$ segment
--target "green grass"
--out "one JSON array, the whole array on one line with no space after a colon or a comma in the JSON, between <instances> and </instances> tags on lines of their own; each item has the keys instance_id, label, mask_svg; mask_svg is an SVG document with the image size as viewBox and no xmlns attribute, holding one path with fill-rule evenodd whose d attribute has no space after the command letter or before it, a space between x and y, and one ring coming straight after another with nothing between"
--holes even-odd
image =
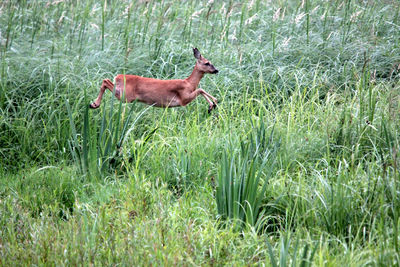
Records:
<instances>
[{"instance_id":1,"label":"green grass","mask_svg":"<svg viewBox=\"0 0 400 267\"><path fill-rule=\"evenodd\" d=\"M399 237L400 191L399 155L400 141L400 45L400 4L396 1L259 1L96 1L1 1L0 6L0 265L168 265L362 266L398 266L400 261ZM221 72L217 75L205 75L200 86L219 99L219 107L208 116L206 103L201 97L184 108L162 109L145 106L141 103L121 104L107 91L99 110L89 110L88 105L97 96L102 80L123 73L166 79L189 77L195 62L191 47L197 47Z\"/></svg>"}]
</instances>

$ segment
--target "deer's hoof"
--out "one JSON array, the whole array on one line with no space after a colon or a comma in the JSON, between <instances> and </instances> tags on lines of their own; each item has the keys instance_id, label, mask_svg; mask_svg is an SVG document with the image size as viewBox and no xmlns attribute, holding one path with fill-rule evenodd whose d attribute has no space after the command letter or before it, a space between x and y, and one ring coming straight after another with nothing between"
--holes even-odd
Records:
<instances>
[{"instance_id":1,"label":"deer's hoof","mask_svg":"<svg viewBox=\"0 0 400 267\"><path fill-rule=\"evenodd\" d=\"M213 105L209 107L208 112L210 114L212 110L216 108L217 106L218 105L214 104Z\"/></svg>"},{"instance_id":2,"label":"deer's hoof","mask_svg":"<svg viewBox=\"0 0 400 267\"><path fill-rule=\"evenodd\" d=\"M98 105L97 104L93 102L94 103L92 103L88 106L92 109L96 109L100 106Z\"/></svg>"}]
</instances>

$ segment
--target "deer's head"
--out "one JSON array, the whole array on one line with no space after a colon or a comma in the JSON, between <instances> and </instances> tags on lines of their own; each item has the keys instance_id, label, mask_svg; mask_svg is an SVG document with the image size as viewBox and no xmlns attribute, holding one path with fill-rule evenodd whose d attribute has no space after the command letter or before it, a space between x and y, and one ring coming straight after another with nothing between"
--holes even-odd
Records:
<instances>
[{"instance_id":1,"label":"deer's head","mask_svg":"<svg viewBox=\"0 0 400 267\"><path fill-rule=\"evenodd\" d=\"M197 48L193 48L194 57L198 60L197 61L196 65L199 70L205 73L216 74L219 72L210 61L203 57Z\"/></svg>"}]
</instances>

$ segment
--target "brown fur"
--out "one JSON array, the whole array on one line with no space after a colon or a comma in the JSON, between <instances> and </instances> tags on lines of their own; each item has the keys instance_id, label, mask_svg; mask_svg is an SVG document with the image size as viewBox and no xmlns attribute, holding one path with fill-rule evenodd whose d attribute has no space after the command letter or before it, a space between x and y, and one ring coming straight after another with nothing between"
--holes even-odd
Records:
<instances>
[{"instance_id":1,"label":"brown fur","mask_svg":"<svg viewBox=\"0 0 400 267\"><path fill-rule=\"evenodd\" d=\"M125 75L119 74L114 79L115 85L109 79L103 80L98 97L90 106L90 107L94 109L99 107L101 103L102 97L106 89L109 89L112 93L115 86L115 95L119 100L123 99L124 101L129 103L135 100L151 105L159 107L171 107L184 106L191 102L200 94L204 97L209 104L209 111L216 107L217 99L212 96L202 89L198 88L199 83L205 73L218 73L218 71L208 60L201 56L200 52L195 48L192 50L197 61L192 73L187 79L167 80L161 80L152 78L148 78L135 75Z\"/></svg>"}]
</instances>

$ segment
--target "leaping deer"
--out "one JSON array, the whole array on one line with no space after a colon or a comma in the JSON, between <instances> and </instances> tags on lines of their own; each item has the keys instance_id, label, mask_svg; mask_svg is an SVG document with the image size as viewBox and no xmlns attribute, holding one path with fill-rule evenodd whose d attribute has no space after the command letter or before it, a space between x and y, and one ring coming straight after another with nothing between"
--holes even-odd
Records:
<instances>
[{"instance_id":1,"label":"leaping deer","mask_svg":"<svg viewBox=\"0 0 400 267\"><path fill-rule=\"evenodd\" d=\"M200 94L204 97L209 104L209 112L216 107L217 99L202 89L198 87L200 81L205 73L215 74L219 72L207 59L202 56L197 48L193 49L194 56L197 60L193 71L189 77L185 79L167 80L161 80L152 78L148 78L135 75L125 75L119 74L114 78L115 88L113 83L108 79L103 80L98 97L94 102L90 104L90 108L95 109L99 107L101 103L102 97L106 89L113 91L119 101L123 95L123 101L130 103L135 100L158 107L171 107L184 106L191 102ZM122 93L125 87L125 94Z\"/></svg>"}]
</instances>

